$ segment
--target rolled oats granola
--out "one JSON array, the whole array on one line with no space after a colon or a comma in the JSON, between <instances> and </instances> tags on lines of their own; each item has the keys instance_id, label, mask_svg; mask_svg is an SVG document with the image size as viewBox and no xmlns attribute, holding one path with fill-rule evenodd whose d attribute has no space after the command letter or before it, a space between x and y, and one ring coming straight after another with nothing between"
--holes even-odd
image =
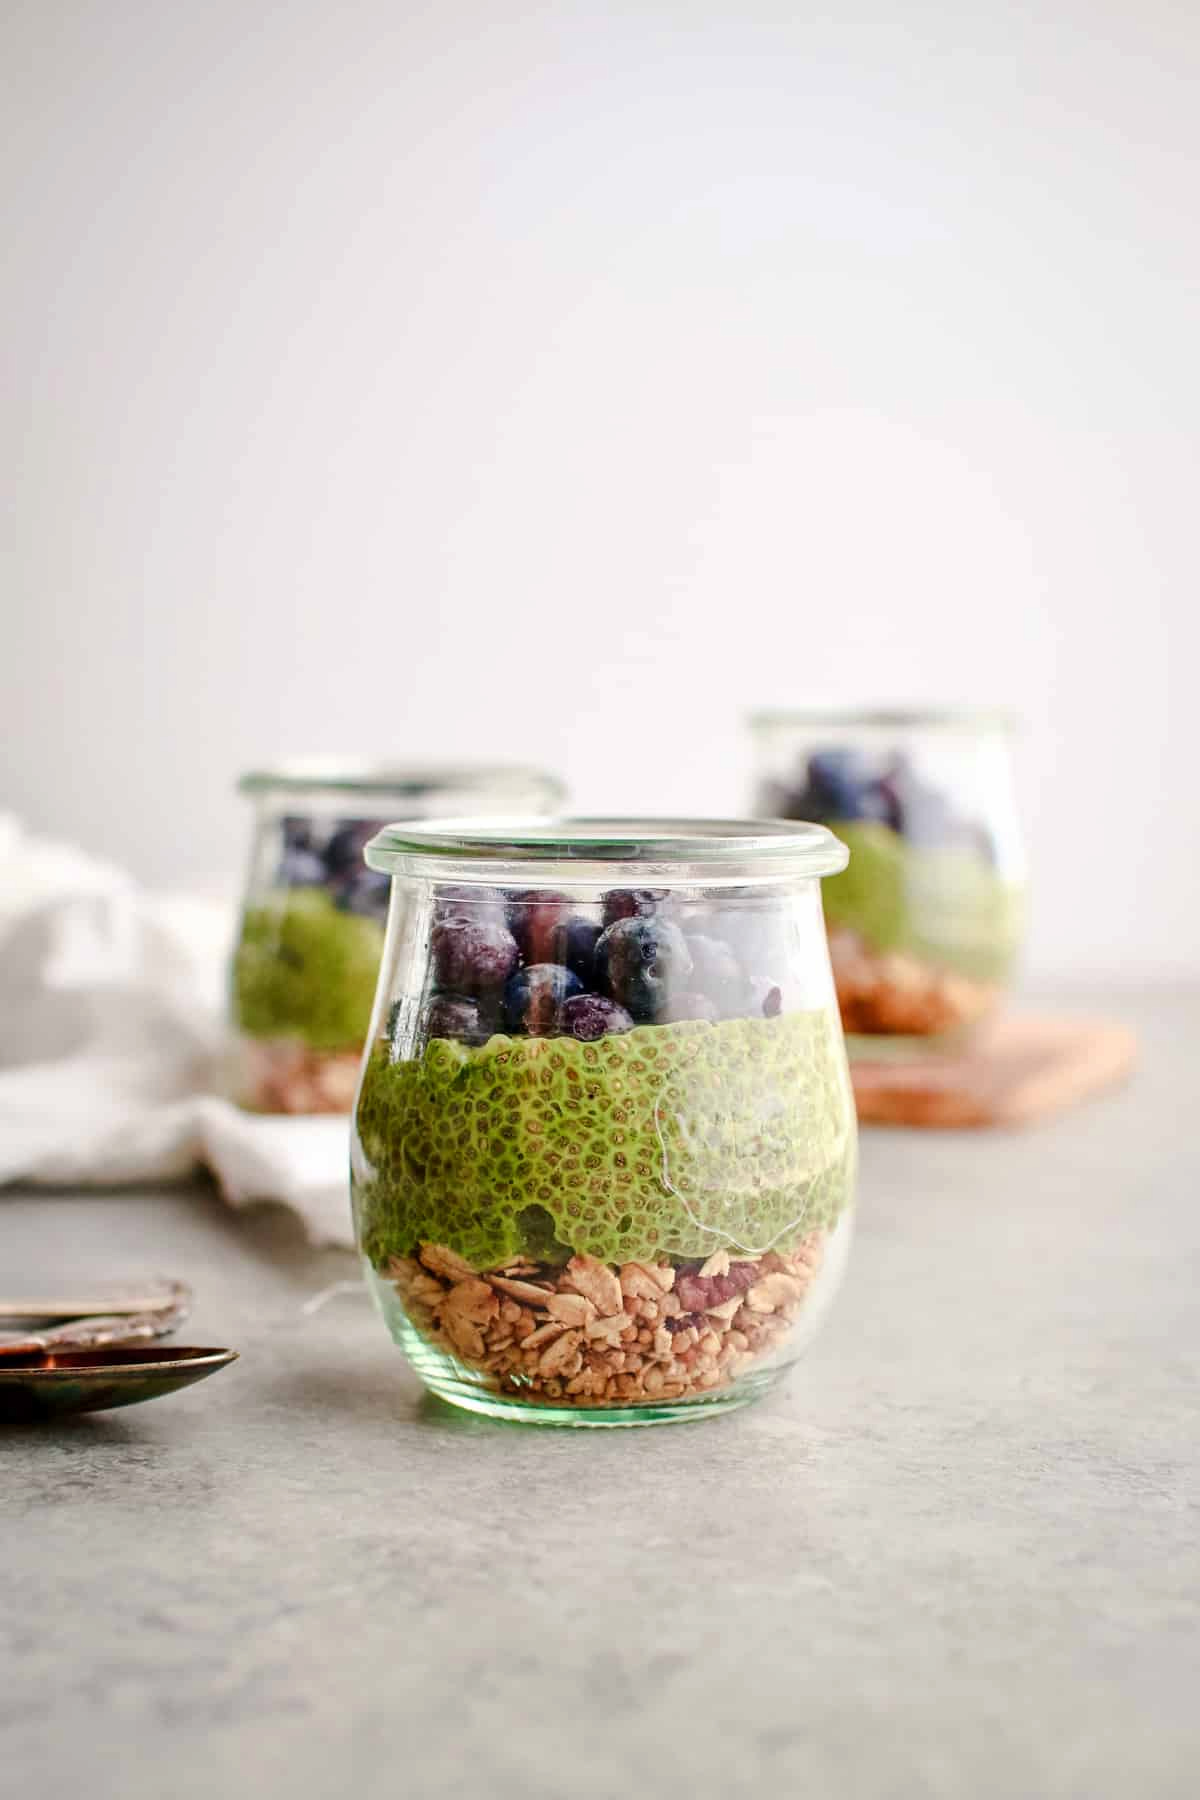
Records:
<instances>
[{"instance_id":1,"label":"rolled oats granola","mask_svg":"<svg viewBox=\"0 0 1200 1800\"><path fill-rule=\"evenodd\" d=\"M824 1228L811 1232L789 1254L770 1252L732 1264L724 1251L699 1264L693 1261L607 1265L591 1257L573 1257L566 1266L541 1265L518 1282L502 1269L462 1272L461 1259L446 1246L422 1242L417 1257L392 1257L383 1272L402 1305L411 1330L499 1392L518 1400L592 1406L634 1405L648 1400L683 1399L714 1392L755 1362L783 1348L822 1265L828 1233Z\"/></svg>"},{"instance_id":2,"label":"rolled oats granola","mask_svg":"<svg viewBox=\"0 0 1200 1800\"><path fill-rule=\"evenodd\" d=\"M293 1039L271 1040L245 1039L238 1048L238 1067L235 1085L240 1104L249 1111L277 1114L347 1114L352 1109L361 1063L360 1050L320 1050Z\"/></svg>"},{"instance_id":3,"label":"rolled oats granola","mask_svg":"<svg viewBox=\"0 0 1200 1800\"><path fill-rule=\"evenodd\" d=\"M863 1035L943 1036L973 1026L995 1008L1001 991L998 985L929 965L913 955L896 951L881 954L872 950L856 932L834 928L829 935L831 961L844 1027L848 1032Z\"/></svg>"}]
</instances>

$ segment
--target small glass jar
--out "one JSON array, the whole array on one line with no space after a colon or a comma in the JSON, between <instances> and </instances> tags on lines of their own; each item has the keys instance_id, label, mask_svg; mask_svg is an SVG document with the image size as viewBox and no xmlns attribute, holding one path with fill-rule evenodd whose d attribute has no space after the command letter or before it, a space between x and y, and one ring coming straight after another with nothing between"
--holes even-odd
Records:
<instances>
[{"instance_id":1,"label":"small glass jar","mask_svg":"<svg viewBox=\"0 0 1200 1800\"><path fill-rule=\"evenodd\" d=\"M448 811L545 816L561 807L565 791L551 776L519 768L402 768L359 766L312 761L244 775L238 787L256 804L252 850L239 936L230 973L234 1047L231 1089L246 1110L286 1114L348 1113L352 1103L371 1012L387 913L389 882L363 865L363 847L389 818L434 816Z\"/></svg>"},{"instance_id":2,"label":"small glass jar","mask_svg":"<svg viewBox=\"0 0 1200 1800\"><path fill-rule=\"evenodd\" d=\"M826 884L825 907L837 995L853 1056L940 1046L966 1035L993 1011L1011 977L1023 925L1024 862L1012 776L1009 721L996 713L901 711L762 714L753 721L757 771L755 809L766 817L823 821L852 852L849 867Z\"/></svg>"},{"instance_id":3,"label":"small glass jar","mask_svg":"<svg viewBox=\"0 0 1200 1800\"><path fill-rule=\"evenodd\" d=\"M850 1236L856 1157L855 1117L824 932L819 878L845 868L845 847L818 825L581 819L525 828L476 821L388 827L366 849L368 867L393 881L388 933L352 1132L351 1173L356 1234L370 1286L390 1331L431 1391L472 1411L542 1423L620 1425L704 1416L746 1402L774 1384L811 1336L839 1281Z\"/></svg>"}]
</instances>

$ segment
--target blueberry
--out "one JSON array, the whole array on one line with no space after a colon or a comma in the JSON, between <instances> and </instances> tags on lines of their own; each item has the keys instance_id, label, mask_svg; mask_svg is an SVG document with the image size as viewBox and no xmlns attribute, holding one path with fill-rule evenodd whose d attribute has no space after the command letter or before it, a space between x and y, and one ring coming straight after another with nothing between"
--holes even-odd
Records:
<instances>
[{"instance_id":1,"label":"blueberry","mask_svg":"<svg viewBox=\"0 0 1200 1800\"><path fill-rule=\"evenodd\" d=\"M542 890L530 890L511 894L507 910L508 926L519 947L522 960L530 965L560 961L556 945L563 933L572 906L566 895Z\"/></svg>"},{"instance_id":2,"label":"blueberry","mask_svg":"<svg viewBox=\"0 0 1200 1800\"><path fill-rule=\"evenodd\" d=\"M688 936L688 945L692 955L696 988L710 999L717 1017L735 1017L741 1010L744 999L745 981L739 962L730 946L719 938L697 933Z\"/></svg>"},{"instance_id":3,"label":"blueberry","mask_svg":"<svg viewBox=\"0 0 1200 1800\"><path fill-rule=\"evenodd\" d=\"M605 927L625 918L653 916L661 903L669 897L667 890L612 890L605 895L603 901L603 923Z\"/></svg>"},{"instance_id":4,"label":"blueberry","mask_svg":"<svg viewBox=\"0 0 1200 1800\"><path fill-rule=\"evenodd\" d=\"M660 1022L669 1023L699 1020L714 1024L719 1017L718 1008L706 994L693 991L684 991L669 997L664 1011L658 1015Z\"/></svg>"},{"instance_id":5,"label":"blueberry","mask_svg":"<svg viewBox=\"0 0 1200 1800\"><path fill-rule=\"evenodd\" d=\"M875 764L860 751L838 747L815 752L809 757L805 784L781 795L782 816L821 822L871 820L894 825L896 810L895 780L898 768L894 765L890 773L880 777Z\"/></svg>"},{"instance_id":6,"label":"blueberry","mask_svg":"<svg viewBox=\"0 0 1200 1800\"><path fill-rule=\"evenodd\" d=\"M489 1034L479 1000L448 994L435 994L430 1002L426 1022L426 1034L431 1038L453 1039L471 1044L483 1043Z\"/></svg>"},{"instance_id":7,"label":"blueberry","mask_svg":"<svg viewBox=\"0 0 1200 1800\"><path fill-rule=\"evenodd\" d=\"M752 974L747 980L747 1014L752 1017L773 1018L780 1015L783 1005L783 993L781 985L766 976Z\"/></svg>"},{"instance_id":8,"label":"blueberry","mask_svg":"<svg viewBox=\"0 0 1200 1800\"><path fill-rule=\"evenodd\" d=\"M390 896L390 876L364 868L342 882L335 896L336 903L340 909L382 921L386 918Z\"/></svg>"},{"instance_id":9,"label":"blueberry","mask_svg":"<svg viewBox=\"0 0 1200 1800\"><path fill-rule=\"evenodd\" d=\"M833 816L844 818L859 817L860 796L873 782L873 770L861 753L849 748L832 748L812 753L808 763L808 783L810 791L821 797Z\"/></svg>"},{"instance_id":10,"label":"blueberry","mask_svg":"<svg viewBox=\"0 0 1200 1800\"><path fill-rule=\"evenodd\" d=\"M287 851L310 850L314 849L314 824L312 819L306 816L284 816L281 822L282 835L284 846Z\"/></svg>"},{"instance_id":11,"label":"blueberry","mask_svg":"<svg viewBox=\"0 0 1200 1800\"><path fill-rule=\"evenodd\" d=\"M633 1028L634 1021L625 1009L609 998L591 993L581 993L567 1000L563 1006L561 1016L561 1032L582 1041L591 1042L610 1034L623 1033Z\"/></svg>"},{"instance_id":12,"label":"blueberry","mask_svg":"<svg viewBox=\"0 0 1200 1800\"><path fill-rule=\"evenodd\" d=\"M471 997L498 995L517 963L518 949L512 935L502 924L481 920L452 919L434 925L430 940L432 960L438 987L458 994Z\"/></svg>"},{"instance_id":13,"label":"blueberry","mask_svg":"<svg viewBox=\"0 0 1200 1800\"><path fill-rule=\"evenodd\" d=\"M561 1013L565 1002L582 990L577 976L558 963L543 963L524 967L510 977L504 991L504 1017L507 1028L514 1033L521 1032L540 1037L555 1035L559 1031Z\"/></svg>"},{"instance_id":14,"label":"blueberry","mask_svg":"<svg viewBox=\"0 0 1200 1800\"><path fill-rule=\"evenodd\" d=\"M376 822L359 819L339 821L324 848L324 862L329 875L335 879L347 877L362 867L364 848L379 828Z\"/></svg>"},{"instance_id":15,"label":"blueberry","mask_svg":"<svg viewBox=\"0 0 1200 1800\"><path fill-rule=\"evenodd\" d=\"M298 849L287 851L281 861L277 881L282 885L292 887L311 887L324 885L326 878L325 865L320 857L307 850Z\"/></svg>"},{"instance_id":16,"label":"blueberry","mask_svg":"<svg viewBox=\"0 0 1200 1800\"><path fill-rule=\"evenodd\" d=\"M875 792L878 804L877 816L880 822L884 823L892 830L899 833L903 828L903 807L899 779L894 775L887 775L877 783Z\"/></svg>"},{"instance_id":17,"label":"blueberry","mask_svg":"<svg viewBox=\"0 0 1200 1800\"><path fill-rule=\"evenodd\" d=\"M534 891L515 894L510 898L507 915L509 926L521 952L522 961L529 965L560 963L577 975L586 987L594 981L596 943L602 929L597 923L573 911L571 901L562 894Z\"/></svg>"},{"instance_id":18,"label":"blueberry","mask_svg":"<svg viewBox=\"0 0 1200 1800\"><path fill-rule=\"evenodd\" d=\"M625 917L608 926L599 939L596 952L597 970L602 986L638 1021L650 1021L663 1008L672 990L682 988L693 971L693 961L685 938L679 927L661 918Z\"/></svg>"},{"instance_id":19,"label":"blueberry","mask_svg":"<svg viewBox=\"0 0 1200 1800\"><path fill-rule=\"evenodd\" d=\"M601 933L601 927L595 921L576 915L567 921L561 940L558 944L558 958L581 982L585 988L593 986L595 978L597 944Z\"/></svg>"}]
</instances>

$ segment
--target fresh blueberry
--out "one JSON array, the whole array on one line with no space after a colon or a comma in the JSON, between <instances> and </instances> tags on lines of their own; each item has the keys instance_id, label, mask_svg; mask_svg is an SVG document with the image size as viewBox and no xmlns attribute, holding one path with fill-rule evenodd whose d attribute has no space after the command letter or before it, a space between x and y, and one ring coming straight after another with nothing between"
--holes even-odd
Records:
<instances>
[{"instance_id":1,"label":"fresh blueberry","mask_svg":"<svg viewBox=\"0 0 1200 1800\"><path fill-rule=\"evenodd\" d=\"M620 919L606 928L598 941L596 953L597 973L606 991L638 1021L650 1022L663 1007L672 991L683 988L692 973L693 963L686 939L679 927L664 919L635 916Z\"/></svg>"},{"instance_id":2,"label":"fresh blueberry","mask_svg":"<svg viewBox=\"0 0 1200 1800\"><path fill-rule=\"evenodd\" d=\"M716 1023L720 1015L714 1002L705 994L693 991L686 991L669 996L664 1011L658 1015L660 1023L673 1023L685 1021L701 1021Z\"/></svg>"},{"instance_id":3,"label":"fresh blueberry","mask_svg":"<svg viewBox=\"0 0 1200 1800\"><path fill-rule=\"evenodd\" d=\"M510 977L504 991L504 1017L507 1028L512 1032L541 1037L554 1035L559 1031L561 1014L565 1002L582 990L577 976L558 963L543 963L523 967Z\"/></svg>"},{"instance_id":4,"label":"fresh blueberry","mask_svg":"<svg viewBox=\"0 0 1200 1800\"><path fill-rule=\"evenodd\" d=\"M610 998L592 993L582 993L569 998L563 1006L561 1016L562 1033L582 1041L591 1042L610 1034L624 1033L633 1028L634 1021L626 1010Z\"/></svg>"},{"instance_id":5,"label":"fresh blueberry","mask_svg":"<svg viewBox=\"0 0 1200 1800\"><path fill-rule=\"evenodd\" d=\"M822 796L833 817L858 818L861 797L873 784L874 772L868 761L861 753L849 748L833 748L811 754L808 765L809 789Z\"/></svg>"},{"instance_id":6,"label":"fresh blueberry","mask_svg":"<svg viewBox=\"0 0 1200 1800\"><path fill-rule=\"evenodd\" d=\"M560 963L577 975L586 988L593 983L595 970L595 950L601 927L593 921L573 911L571 901L562 894L534 891L512 895L508 905L508 923L526 965Z\"/></svg>"},{"instance_id":7,"label":"fresh blueberry","mask_svg":"<svg viewBox=\"0 0 1200 1800\"><path fill-rule=\"evenodd\" d=\"M718 1017L735 1017L741 1010L744 999L745 983L743 973L732 948L721 939L704 934L689 934L688 945L693 958L695 987L709 998Z\"/></svg>"},{"instance_id":8,"label":"fresh blueberry","mask_svg":"<svg viewBox=\"0 0 1200 1800\"><path fill-rule=\"evenodd\" d=\"M359 819L339 821L324 848L324 860L329 876L335 879L345 878L362 867L364 848L379 828L377 822Z\"/></svg>"},{"instance_id":9,"label":"fresh blueberry","mask_svg":"<svg viewBox=\"0 0 1200 1800\"><path fill-rule=\"evenodd\" d=\"M435 994L430 1002L426 1022L427 1035L431 1038L453 1039L470 1044L483 1043L489 1034L479 1000L448 994Z\"/></svg>"},{"instance_id":10,"label":"fresh blueberry","mask_svg":"<svg viewBox=\"0 0 1200 1800\"><path fill-rule=\"evenodd\" d=\"M893 831L899 833L903 831L903 806L900 784L896 776L888 774L876 784L875 793L877 808L874 816Z\"/></svg>"},{"instance_id":11,"label":"fresh blueberry","mask_svg":"<svg viewBox=\"0 0 1200 1800\"><path fill-rule=\"evenodd\" d=\"M585 988L591 987L595 981L597 943L601 934L601 926L594 921L575 914L567 921L558 950L558 958L580 981Z\"/></svg>"},{"instance_id":12,"label":"fresh blueberry","mask_svg":"<svg viewBox=\"0 0 1200 1800\"><path fill-rule=\"evenodd\" d=\"M325 865L320 857L307 850L297 849L287 851L281 861L278 878L280 885L292 887L310 887L324 885L326 878Z\"/></svg>"},{"instance_id":13,"label":"fresh blueberry","mask_svg":"<svg viewBox=\"0 0 1200 1800\"><path fill-rule=\"evenodd\" d=\"M782 816L821 822L871 820L894 824L896 809L895 770L881 777L875 764L862 753L853 749L837 747L815 752L809 757L805 783L781 796Z\"/></svg>"},{"instance_id":14,"label":"fresh blueberry","mask_svg":"<svg viewBox=\"0 0 1200 1800\"><path fill-rule=\"evenodd\" d=\"M499 994L518 961L518 949L512 935L502 924L479 920L451 919L434 925L430 938L431 955L438 987L464 996L475 997Z\"/></svg>"},{"instance_id":15,"label":"fresh blueberry","mask_svg":"<svg viewBox=\"0 0 1200 1800\"><path fill-rule=\"evenodd\" d=\"M386 918L390 896L390 877L379 872L363 868L345 880L336 893L336 903L340 909L379 920Z\"/></svg>"},{"instance_id":16,"label":"fresh blueberry","mask_svg":"<svg viewBox=\"0 0 1200 1800\"><path fill-rule=\"evenodd\" d=\"M314 849L314 821L308 816L284 816L281 822L282 835L284 846L287 851L310 850Z\"/></svg>"},{"instance_id":17,"label":"fresh blueberry","mask_svg":"<svg viewBox=\"0 0 1200 1800\"><path fill-rule=\"evenodd\" d=\"M767 976L751 974L747 982L747 1013L753 1017L773 1018L780 1015L783 1005L783 991L780 985Z\"/></svg>"},{"instance_id":18,"label":"fresh blueberry","mask_svg":"<svg viewBox=\"0 0 1200 1800\"><path fill-rule=\"evenodd\" d=\"M605 895L603 901L603 923L605 927L625 918L653 916L661 903L669 897L667 890L612 890Z\"/></svg>"},{"instance_id":19,"label":"fresh blueberry","mask_svg":"<svg viewBox=\"0 0 1200 1800\"><path fill-rule=\"evenodd\" d=\"M508 925L518 945L522 959L527 965L560 961L557 948L570 914L571 904L566 895L540 890L515 892L509 899L507 913Z\"/></svg>"}]
</instances>

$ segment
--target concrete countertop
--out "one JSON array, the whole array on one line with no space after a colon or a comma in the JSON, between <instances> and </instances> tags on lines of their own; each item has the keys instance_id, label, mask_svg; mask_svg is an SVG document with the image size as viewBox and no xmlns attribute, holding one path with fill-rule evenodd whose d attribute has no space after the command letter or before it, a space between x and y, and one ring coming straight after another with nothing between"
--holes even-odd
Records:
<instances>
[{"instance_id":1,"label":"concrete countertop","mask_svg":"<svg viewBox=\"0 0 1200 1800\"><path fill-rule=\"evenodd\" d=\"M559 1432L500 1426L426 1402L361 1292L339 1294L309 1317L304 1302L354 1269L348 1257L309 1252L291 1218L272 1208L234 1217L206 1187L100 1196L0 1194L0 1270L30 1275L181 1273L199 1296L186 1341L237 1345L241 1363L178 1397L69 1423L0 1428L0 1763L16 1792L48 1800L252 1795L607 1800L631 1795L901 1797L1167 1800L1195 1793L1200 1747L1197 1520L1200 1180L1195 990L1112 1007L1145 1031L1143 1071L1125 1092L1022 1135L866 1134L858 1243L826 1332L779 1396L724 1419L651 1431Z\"/></svg>"}]
</instances>

